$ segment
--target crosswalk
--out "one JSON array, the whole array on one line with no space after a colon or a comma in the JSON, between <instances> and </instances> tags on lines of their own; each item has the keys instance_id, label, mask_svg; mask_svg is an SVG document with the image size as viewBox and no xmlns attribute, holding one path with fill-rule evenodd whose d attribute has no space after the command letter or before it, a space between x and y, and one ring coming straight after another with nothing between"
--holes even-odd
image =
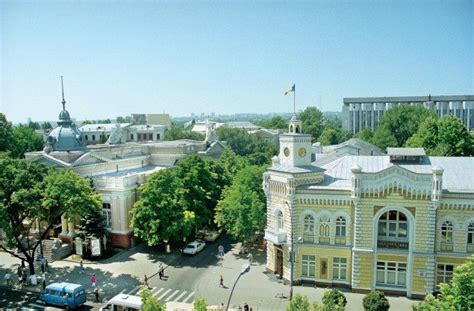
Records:
<instances>
[{"instance_id":1,"label":"crosswalk","mask_svg":"<svg viewBox=\"0 0 474 311\"><path fill-rule=\"evenodd\" d=\"M168 288L158 287L154 287L150 289L153 296L157 298L161 303L165 303L170 301L177 302L188 303L192 303L195 292L191 291L181 290ZM140 287L139 285L131 290L124 289L119 293L123 294L134 295L138 295Z\"/></svg>"}]
</instances>

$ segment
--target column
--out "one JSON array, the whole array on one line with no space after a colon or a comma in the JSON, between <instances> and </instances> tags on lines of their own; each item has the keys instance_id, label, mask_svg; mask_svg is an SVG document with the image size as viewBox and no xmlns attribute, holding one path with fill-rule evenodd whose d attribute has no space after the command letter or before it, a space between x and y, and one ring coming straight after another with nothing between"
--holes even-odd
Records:
<instances>
[{"instance_id":1,"label":"column","mask_svg":"<svg viewBox=\"0 0 474 311\"><path fill-rule=\"evenodd\" d=\"M355 288L360 287L360 258L358 254L355 250L361 246L361 240L362 234L361 229L362 223L361 225L362 209L358 199L353 199L354 209L355 209L354 216L354 221L353 225L354 229L353 245L352 256L352 287Z\"/></svg>"},{"instance_id":2,"label":"column","mask_svg":"<svg viewBox=\"0 0 474 311\"><path fill-rule=\"evenodd\" d=\"M61 217L61 224L62 230L60 234L60 235L64 236L68 235L68 222L65 216L63 214Z\"/></svg>"},{"instance_id":3,"label":"column","mask_svg":"<svg viewBox=\"0 0 474 311\"><path fill-rule=\"evenodd\" d=\"M75 226L74 221L68 221L68 233L67 235L71 237L74 237L76 235L75 232Z\"/></svg>"}]
</instances>

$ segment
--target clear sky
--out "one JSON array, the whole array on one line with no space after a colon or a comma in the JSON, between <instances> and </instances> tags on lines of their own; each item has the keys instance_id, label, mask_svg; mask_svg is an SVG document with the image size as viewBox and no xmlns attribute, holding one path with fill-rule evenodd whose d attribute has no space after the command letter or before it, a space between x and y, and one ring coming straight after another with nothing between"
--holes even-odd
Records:
<instances>
[{"instance_id":1,"label":"clear sky","mask_svg":"<svg viewBox=\"0 0 474 311\"><path fill-rule=\"evenodd\" d=\"M190 1L173 2L107 1L0 1L0 35L1 50L0 110L13 122L25 122L29 116L34 120L55 120L60 110L60 76L64 75L67 110L77 119L111 118L132 113L169 113L176 116L213 112L218 114L284 112L292 112L292 96L283 96L284 91L295 82L297 110L313 104L325 111L341 111L343 97L420 95L462 95L474 93L473 75L474 71L474 1L284 1L228 1L224 2Z\"/></svg>"}]
</instances>

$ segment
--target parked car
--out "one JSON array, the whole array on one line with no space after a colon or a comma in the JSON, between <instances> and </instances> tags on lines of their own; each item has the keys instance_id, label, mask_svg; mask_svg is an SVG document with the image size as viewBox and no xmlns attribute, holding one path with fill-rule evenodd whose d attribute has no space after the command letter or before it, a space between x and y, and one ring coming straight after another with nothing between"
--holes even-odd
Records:
<instances>
[{"instance_id":1,"label":"parked car","mask_svg":"<svg viewBox=\"0 0 474 311\"><path fill-rule=\"evenodd\" d=\"M194 255L203 250L206 244L204 242L196 240L188 244L183 250L183 254L192 255Z\"/></svg>"},{"instance_id":2,"label":"parked car","mask_svg":"<svg viewBox=\"0 0 474 311\"><path fill-rule=\"evenodd\" d=\"M68 308L66 309L72 308L73 309L78 307L82 305L86 302L86 294L84 289L82 285L70 283L62 282L60 283L52 283L46 286L44 293L40 295L40 299L43 303Z\"/></svg>"}]
</instances>

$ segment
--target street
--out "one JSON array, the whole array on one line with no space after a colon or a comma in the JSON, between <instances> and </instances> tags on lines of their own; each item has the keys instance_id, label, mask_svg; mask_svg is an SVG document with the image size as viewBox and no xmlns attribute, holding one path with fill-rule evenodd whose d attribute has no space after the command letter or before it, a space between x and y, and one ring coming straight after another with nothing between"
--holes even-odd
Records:
<instances>
[{"instance_id":1,"label":"street","mask_svg":"<svg viewBox=\"0 0 474 311\"><path fill-rule=\"evenodd\" d=\"M157 251L156 248L141 245L129 250L124 250L112 257L100 262L84 263L85 273L81 275L78 263L67 260L62 260L51 263L47 278L48 282L61 281L83 284L88 295L88 303L81 310L96 310L116 294L137 294L146 274L148 278L148 284L153 294L162 304L171 301L192 303L196 298L202 297L211 305L226 305L233 285L239 274L243 264L248 263L247 254L241 253L241 243L235 243L224 235L216 241L207 245L203 251L194 256L182 256L176 249L170 254ZM256 245L252 250L253 262L248 273L243 274L236 286L230 304L231 308L247 303L255 310L285 310L288 300L284 298L278 298L279 295L288 296L289 287L269 274L264 273L265 256L260 246ZM47 309L38 302L38 296L21 291L12 291L1 286L0 307L7 308L30 308L38 310ZM295 292L305 295L313 302L320 302L325 289L310 286L295 286ZM18 259L0 251L0 277L4 275L6 269L10 269L16 281L15 270L18 264ZM388 297L393 310L408 310L414 301L401 297ZM362 310L362 295L344 291L348 302L348 310ZM90 278L94 272L97 277L97 283L100 290L100 303L92 303L94 300ZM224 257L220 260L217 255L219 245L224 246ZM165 267L163 279L161 281L158 274L160 263ZM219 281L222 274L224 287L219 287ZM38 292L39 288L31 288Z\"/></svg>"}]
</instances>

